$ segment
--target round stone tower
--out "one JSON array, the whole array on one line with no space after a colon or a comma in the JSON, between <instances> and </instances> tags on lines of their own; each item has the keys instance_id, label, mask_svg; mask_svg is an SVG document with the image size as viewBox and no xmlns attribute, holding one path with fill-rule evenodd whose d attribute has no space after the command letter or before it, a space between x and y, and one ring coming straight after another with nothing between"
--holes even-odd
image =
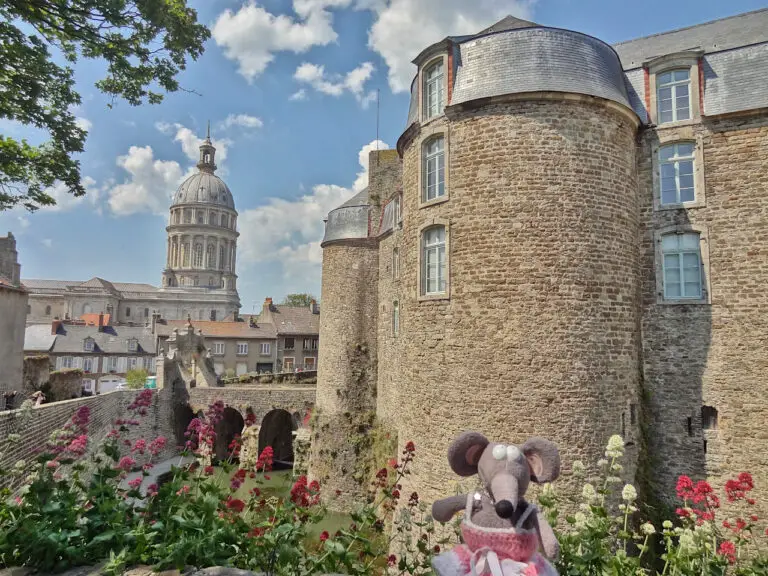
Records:
<instances>
[{"instance_id":1,"label":"round stone tower","mask_svg":"<svg viewBox=\"0 0 768 576\"><path fill-rule=\"evenodd\" d=\"M639 233L635 141L638 119L630 107L619 58L609 45L584 34L511 21L475 38L447 39L426 49L415 61L420 71L414 82L408 128L397 143L403 159L402 281L398 290L400 331L395 339L400 372L385 395L397 406L390 408L401 446L410 439L417 445L417 460L403 493L416 489L427 502L446 494L458 479L448 466L445 452L452 438L463 430L476 430L500 441L521 443L534 434L549 438L561 448L565 483L574 458L593 465L602 455L607 438L622 433L628 444L629 476L637 459L639 387Z\"/></svg>"},{"instance_id":2,"label":"round stone tower","mask_svg":"<svg viewBox=\"0 0 768 576\"><path fill-rule=\"evenodd\" d=\"M167 261L162 280L162 288L193 287L222 290L233 295L232 308L235 312L239 306L236 283L236 272L237 216L233 196L227 185L216 175L215 150L208 133L200 148L200 159L197 165L198 171L183 182L174 195L170 210L167 246Z\"/></svg>"}]
</instances>

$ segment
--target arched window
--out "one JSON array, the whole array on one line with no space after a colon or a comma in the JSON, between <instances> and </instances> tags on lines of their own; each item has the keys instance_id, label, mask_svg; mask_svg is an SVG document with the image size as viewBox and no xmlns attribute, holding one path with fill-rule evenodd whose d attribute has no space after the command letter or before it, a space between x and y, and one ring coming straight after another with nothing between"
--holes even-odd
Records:
<instances>
[{"instance_id":1,"label":"arched window","mask_svg":"<svg viewBox=\"0 0 768 576\"><path fill-rule=\"evenodd\" d=\"M226 253L225 248L222 244L219 249L219 269L224 270L225 268L225 255Z\"/></svg>"},{"instance_id":2,"label":"arched window","mask_svg":"<svg viewBox=\"0 0 768 576\"><path fill-rule=\"evenodd\" d=\"M182 246L182 266L185 267L189 267L190 256L189 253L189 244L187 243L183 243Z\"/></svg>"},{"instance_id":3,"label":"arched window","mask_svg":"<svg viewBox=\"0 0 768 576\"><path fill-rule=\"evenodd\" d=\"M221 227L225 227L226 229L227 225L228 219L226 214L221 214L221 219L220 223Z\"/></svg>"},{"instance_id":4,"label":"arched window","mask_svg":"<svg viewBox=\"0 0 768 576\"><path fill-rule=\"evenodd\" d=\"M399 334L400 318L400 309L398 300L393 302L392 322L392 326L393 336L397 336Z\"/></svg>"},{"instance_id":5,"label":"arched window","mask_svg":"<svg viewBox=\"0 0 768 576\"><path fill-rule=\"evenodd\" d=\"M212 225L216 225L216 224L218 220L218 213L214 212L210 212L209 215L209 224ZM215 196L214 199L215 201Z\"/></svg>"},{"instance_id":6,"label":"arched window","mask_svg":"<svg viewBox=\"0 0 768 576\"><path fill-rule=\"evenodd\" d=\"M422 295L437 295L446 293L447 284L446 247L446 226L439 225L426 229L422 234L422 250L421 291Z\"/></svg>"},{"instance_id":7,"label":"arched window","mask_svg":"<svg viewBox=\"0 0 768 576\"><path fill-rule=\"evenodd\" d=\"M664 299L702 299L702 275L700 241L700 237L698 232L664 234L661 239L662 251Z\"/></svg>"},{"instance_id":8,"label":"arched window","mask_svg":"<svg viewBox=\"0 0 768 576\"><path fill-rule=\"evenodd\" d=\"M423 144L422 157L422 201L427 202L436 199L445 195L445 172L444 139L442 135L429 140Z\"/></svg>"},{"instance_id":9,"label":"arched window","mask_svg":"<svg viewBox=\"0 0 768 576\"><path fill-rule=\"evenodd\" d=\"M200 210L197 210L197 223L202 224L205 222L205 215L204 211Z\"/></svg>"},{"instance_id":10,"label":"arched window","mask_svg":"<svg viewBox=\"0 0 768 576\"><path fill-rule=\"evenodd\" d=\"M184 223L191 223L192 219L192 211L189 209L185 209L184 212Z\"/></svg>"},{"instance_id":11,"label":"arched window","mask_svg":"<svg viewBox=\"0 0 768 576\"><path fill-rule=\"evenodd\" d=\"M424 120L429 119L442 113L445 105L445 89L443 59L441 59L430 66L423 72L423 91L422 95L424 110Z\"/></svg>"},{"instance_id":12,"label":"arched window","mask_svg":"<svg viewBox=\"0 0 768 576\"><path fill-rule=\"evenodd\" d=\"M207 248L207 252L206 265L207 268L211 269L215 268L215 248L213 244L209 244Z\"/></svg>"},{"instance_id":13,"label":"arched window","mask_svg":"<svg viewBox=\"0 0 768 576\"><path fill-rule=\"evenodd\" d=\"M174 224L178 224L180 220L180 212L179 210L175 210L173 220Z\"/></svg>"},{"instance_id":14,"label":"arched window","mask_svg":"<svg viewBox=\"0 0 768 576\"><path fill-rule=\"evenodd\" d=\"M393 279L399 279L400 273L400 259L399 248L395 247L392 254L392 265Z\"/></svg>"},{"instance_id":15,"label":"arched window","mask_svg":"<svg viewBox=\"0 0 768 576\"><path fill-rule=\"evenodd\" d=\"M658 118L658 124L691 119L690 78L690 68L667 71L656 75Z\"/></svg>"},{"instance_id":16,"label":"arched window","mask_svg":"<svg viewBox=\"0 0 768 576\"><path fill-rule=\"evenodd\" d=\"M660 201L662 205L686 203L696 201L694 170L695 164L695 146L693 142L682 142L662 146L659 150L660 180Z\"/></svg>"},{"instance_id":17,"label":"arched window","mask_svg":"<svg viewBox=\"0 0 768 576\"><path fill-rule=\"evenodd\" d=\"M45 308L45 314L46 316L50 316L51 314L51 306L49 305L48 304Z\"/></svg>"},{"instance_id":18,"label":"arched window","mask_svg":"<svg viewBox=\"0 0 768 576\"><path fill-rule=\"evenodd\" d=\"M202 244L195 244L194 253L194 261L193 265L196 267L202 267L203 261L203 248Z\"/></svg>"}]
</instances>

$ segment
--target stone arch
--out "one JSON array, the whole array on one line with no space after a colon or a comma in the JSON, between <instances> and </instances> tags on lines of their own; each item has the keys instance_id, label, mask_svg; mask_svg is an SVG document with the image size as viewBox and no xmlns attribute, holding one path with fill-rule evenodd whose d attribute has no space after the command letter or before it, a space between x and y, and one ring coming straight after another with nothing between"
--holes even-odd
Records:
<instances>
[{"instance_id":1,"label":"stone arch","mask_svg":"<svg viewBox=\"0 0 768 576\"><path fill-rule=\"evenodd\" d=\"M185 446L187 440L185 433L190 423L196 416L196 415L190 406L186 404L177 403L174 407L173 419L174 427L174 433L177 446Z\"/></svg>"},{"instance_id":2,"label":"stone arch","mask_svg":"<svg viewBox=\"0 0 768 576\"><path fill-rule=\"evenodd\" d=\"M282 409L273 409L265 415L262 420L259 435L259 453L261 453L266 446L272 446L274 453L274 458L275 464L289 465L293 465L294 458L293 445L293 432L296 428L293 416L290 412Z\"/></svg>"},{"instance_id":3,"label":"stone arch","mask_svg":"<svg viewBox=\"0 0 768 576\"><path fill-rule=\"evenodd\" d=\"M223 411L221 420L217 423L215 430L216 436L214 448L214 455L217 460L226 460L229 456L229 445L237 434L240 434L244 425L244 420L239 411L231 407L225 407Z\"/></svg>"}]
</instances>

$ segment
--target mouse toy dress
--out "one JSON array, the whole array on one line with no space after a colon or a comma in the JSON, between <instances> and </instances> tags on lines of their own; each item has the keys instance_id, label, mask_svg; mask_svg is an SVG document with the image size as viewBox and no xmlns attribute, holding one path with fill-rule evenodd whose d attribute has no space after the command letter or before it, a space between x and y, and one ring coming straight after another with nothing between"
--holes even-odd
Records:
<instances>
[{"instance_id":1,"label":"mouse toy dress","mask_svg":"<svg viewBox=\"0 0 768 576\"><path fill-rule=\"evenodd\" d=\"M465 543L456 546L451 550L441 554L433 559L433 566L439 576L557 576L556 569L538 552L539 538L536 528L523 528L527 519L538 510L530 503L512 528L493 528L476 525L472 520L473 514L481 499L480 494L468 494L465 514L461 524L461 533Z\"/></svg>"}]
</instances>

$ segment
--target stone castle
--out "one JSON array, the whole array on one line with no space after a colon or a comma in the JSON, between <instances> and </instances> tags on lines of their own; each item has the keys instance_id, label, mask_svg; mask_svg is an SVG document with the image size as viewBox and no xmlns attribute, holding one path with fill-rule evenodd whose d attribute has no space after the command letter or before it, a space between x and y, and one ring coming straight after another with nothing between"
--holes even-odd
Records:
<instances>
[{"instance_id":1,"label":"stone castle","mask_svg":"<svg viewBox=\"0 0 768 576\"><path fill-rule=\"evenodd\" d=\"M448 37L418 54L407 123L395 150L371 153L369 187L328 215L323 246L321 338L316 417L310 471L332 491L361 495L368 483L351 473L362 465L361 437L375 419L403 445L414 440L419 458L402 491L416 490L428 502L450 493L457 479L446 463L446 446L462 430L478 430L493 439L519 443L536 434L552 439L562 450L565 486L576 485L569 468L577 458L594 467L610 435L622 434L627 450L626 476L657 496L671 496L679 473L720 482L744 469L753 473L760 487L759 506L768 511L768 473L763 430L768 417L768 175L768 9L613 45L579 32L542 26L510 17L474 36Z\"/></svg>"},{"instance_id":2,"label":"stone castle","mask_svg":"<svg viewBox=\"0 0 768 576\"><path fill-rule=\"evenodd\" d=\"M160 288L148 284L111 282L98 277L83 281L24 279L23 284L29 292L28 323L49 323L54 319L79 319L83 314L102 313L110 315L112 323L148 324L154 312L168 320L220 320L239 311L240 303L236 282L237 216L233 196L226 183L216 175L215 151L209 132L199 148L198 172L188 177L173 195L167 232L166 263Z\"/></svg>"}]
</instances>

